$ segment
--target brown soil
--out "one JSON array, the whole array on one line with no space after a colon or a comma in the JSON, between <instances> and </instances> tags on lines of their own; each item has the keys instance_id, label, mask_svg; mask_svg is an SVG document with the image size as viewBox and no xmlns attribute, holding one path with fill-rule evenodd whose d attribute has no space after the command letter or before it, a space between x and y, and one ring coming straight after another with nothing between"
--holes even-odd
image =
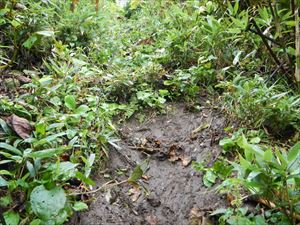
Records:
<instances>
[{"instance_id":1,"label":"brown soil","mask_svg":"<svg viewBox=\"0 0 300 225\"><path fill-rule=\"evenodd\" d=\"M194 170L189 160L201 161L205 160L208 164L212 164L220 152L218 145L219 140L223 137L223 132L226 122L222 114L216 110L204 107L199 113L193 113L186 110L184 103L171 106L166 115L152 117L148 117L147 121L141 124L134 118L119 129L123 139L117 144L122 148L118 150L114 149L110 150L110 158L107 171L96 175L97 184L100 186L112 179L122 181L128 177L137 164L149 158L149 168L141 182L140 191L127 183L96 193L95 198L88 211L76 214L68 224L80 225L181 225L206 224L204 220L211 211L226 205L226 200L215 192L214 188L207 188L203 185L201 173ZM119 171L125 171L122 175Z\"/></svg>"}]
</instances>

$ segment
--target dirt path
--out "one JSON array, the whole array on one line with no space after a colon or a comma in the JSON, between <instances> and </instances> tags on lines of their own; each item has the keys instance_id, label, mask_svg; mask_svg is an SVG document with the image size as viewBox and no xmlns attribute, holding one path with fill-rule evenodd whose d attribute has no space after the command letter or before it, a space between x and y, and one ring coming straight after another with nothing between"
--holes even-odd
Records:
<instances>
[{"instance_id":1,"label":"dirt path","mask_svg":"<svg viewBox=\"0 0 300 225\"><path fill-rule=\"evenodd\" d=\"M112 179L120 181L129 176L135 164L149 158L149 169L143 179L143 184L148 191L135 189L130 184L124 184L102 192L95 195L95 200L92 204L89 211L78 214L70 224L93 225L174 225L201 224L202 215L224 205L226 201L211 189L207 189L202 183L201 174L193 169L190 162L192 160L212 162L219 153L218 143L223 134L223 129L225 125L225 119L218 111L204 108L198 113L186 112L184 104L172 105L167 115L150 118L144 123L140 124L135 120L130 121L120 129L124 139L119 143L121 155L116 150L112 150L108 164L107 179L103 179L103 174L98 175L99 179L97 182L99 186Z\"/></svg>"}]
</instances>

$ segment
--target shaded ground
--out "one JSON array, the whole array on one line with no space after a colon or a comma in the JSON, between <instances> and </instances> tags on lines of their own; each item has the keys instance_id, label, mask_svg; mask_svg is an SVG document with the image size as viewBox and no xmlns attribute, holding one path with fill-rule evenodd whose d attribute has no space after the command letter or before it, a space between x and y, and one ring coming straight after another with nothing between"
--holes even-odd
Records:
<instances>
[{"instance_id":1,"label":"shaded ground","mask_svg":"<svg viewBox=\"0 0 300 225\"><path fill-rule=\"evenodd\" d=\"M144 177L142 184L148 191L136 188L128 184L118 185L111 189L95 194L95 200L92 204L89 211L76 215L69 224L94 225L173 225L202 224L203 216L213 210L226 204L226 200L219 196L212 189L208 189L202 184L201 174L192 168L190 161L194 160L212 163L219 153L218 141L223 136L223 129L226 124L224 117L216 110L204 108L198 113L193 113L186 110L184 104L173 105L166 115L155 117L150 116L145 123L140 124L134 119L130 121L119 130L123 138L119 145L121 149L117 151L116 149L110 151L110 160L108 164L108 170L105 172L107 179L103 178L103 174L98 174L99 179L96 183L100 186L113 178L119 181L126 179L134 168L136 163L140 163L149 157L149 168Z\"/></svg>"}]
</instances>

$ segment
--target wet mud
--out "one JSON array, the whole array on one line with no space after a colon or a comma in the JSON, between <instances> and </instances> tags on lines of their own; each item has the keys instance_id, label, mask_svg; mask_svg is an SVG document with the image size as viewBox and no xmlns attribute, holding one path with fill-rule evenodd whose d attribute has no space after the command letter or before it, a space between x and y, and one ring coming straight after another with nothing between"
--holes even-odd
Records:
<instances>
[{"instance_id":1,"label":"wet mud","mask_svg":"<svg viewBox=\"0 0 300 225\"><path fill-rule=\"evenodd\" d=\"M196 172L192 165L192 161L204 161L211 165L220 153L219 140L224 136L223 132L226 122L224 116L217 110L203 107L200 112L195 113L187 110L184 104L176 104L169 107L167 114L156 116L149 115L144 123L140 123L134 118L119 128L122 139L118 144L119 148L112 148L106 171L95 173L97 185L101 186L111 180L120 182L127 179L137 165L148 163L148 168L139 182L139 186L125 183L105 189L96 193L88 211L76 214L69 223L83 225L187 225L210 224L206 221L210 212L226 205L226 199L215 191L214 187L208 189L203 185L201 172Z\"/></svg>"}]
</instances>

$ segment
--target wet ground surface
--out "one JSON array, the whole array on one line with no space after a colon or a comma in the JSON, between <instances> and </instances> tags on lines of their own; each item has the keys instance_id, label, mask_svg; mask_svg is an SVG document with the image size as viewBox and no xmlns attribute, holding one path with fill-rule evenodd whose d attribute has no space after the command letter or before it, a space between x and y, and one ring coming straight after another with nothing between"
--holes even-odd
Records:
<instances>
[{"instance_id":1,"label":"wet ground surface","mask_svg":"<svg viewBox=\"0 0 300 225\"><path fill-rule=\"evenodd\" d=\"M171 106L166 115L151 116L142 124L133 119L120 128L122 139L118 144L121 148L117 150L111 148L107 171L96 174L97 184L100 186L112 179L119 181L126 180L137 164L144 162L149 160L149 167L140 182L140 186L134 186L127 183L109 188L95 194L95 198L88 211L75 215L69 224L90 225L190 225L207 224L204 220L210 212L227 204L225 198L216 193L213 188L207 189L202 182L202 174L192 169L192 161L201 161L205 160L208 164L213 162L220 153L218 142L223 136L223 132L226 122L220 111L208 108L202 108L201 112L193 113L186 110L184 103Z\"/></svg>"}]
</instances>

